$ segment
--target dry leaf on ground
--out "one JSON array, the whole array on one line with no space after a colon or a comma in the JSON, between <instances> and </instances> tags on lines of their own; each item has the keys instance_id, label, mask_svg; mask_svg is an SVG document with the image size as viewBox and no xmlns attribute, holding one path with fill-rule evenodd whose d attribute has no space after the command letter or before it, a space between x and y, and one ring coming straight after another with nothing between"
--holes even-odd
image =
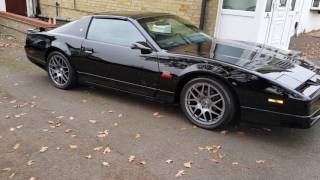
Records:
<instances>
[{"instance_id":1,"label":"dry leaf on ground","mask_svg":"<svg viewBox=\"0 0 320 180\"><path fill-rule=\"evenodd\" d=\"M140 134L136 134L135 137L137 139L138 139L142 136Z\"/></svg>"},{"instance_id":2,"label":"dry leaf on ground","mask_svg":"<svg viewBox=\"0 0 320 180\"><path fill-rule=\"evenodd\" d=\"M183 176L185 173L185 171L183 170L179 170L175 176L176 178L179 177Z\"/></svg>"},{"instance_id":3,"label":"dry leaf on ground","mask_svg":"<svg viewBox=\"0 0 320 180\"><path fill-rule=\"evenodd\" d=\"M108 167L111 165L107 162L102 162L102 165Z\"/></svg>"},{"instance_id":4,"label":"dry leaf on ground","mask_svg":"<svg viewBox=\"0 0 320 180\"><path fill-rule=\"evenodd\" d=\"M95 146L94 151L99 151L103 149L103 146L98 146L100 147L96 147Z\"/></svg>"},{"instance_id":5,"label":"dry leaf on ground","mask_svg":"<svg viewBox=\"0 0 320 180\"><path fill-rule=\"evenodd\" d=\"M19 149L20 145L21 144L15 144L13 147L14 151L15 150Z\"/></svg>"},{"instance_id":6,"label":"dry leaf on ground","mask_svg":"<svg viewBox=\"0 0 320 180\"><path fill-rule=\"evenodd\" d=\"M11 171L11 168L3 168L2 171L6 171L7 172Z\"/></svg>"},{"instance_id":7,"label":"dry leaf on ground","mask_svg":"<svg viewBox=\"0 0 320 180\"><path fill-rule=\"evenodd\" d=\"M40 152L42 153L47 151L48 149L48 147L44 146L46 147L41 147Z\"/></svg>"},{"instance_id":8,"label":"dry leaf on ground","mask_svg":"<svg viewBox=\"0 0 320 180\"><path fill-rule=\"evenodd\" d=\"M135 160L135 156L133 155L132 155L128 158L129 162L133 162Z\"/></svg>"},{"instance_id":9,"label":"dry leaf on ground","mask_svg":"<svg viewBox=\"0 0 320 180\"><path fill-rule=\"evenodd\" d=\"M231 164L235 166L238 165L240 164L237 162L234 162Z\"/></svg>"},{"instance_id":10,"label":"dry leaf on ground","mask_svg":"<svg viewBox=\"0 0 320 180\"><path fill-rule=\"evenodd\" d=\"M90 123L95 124L96 124L97 121L95 120L89 120Z\"/></svg>"},{"instance_id":11,"label":"dry leaf on ground","mask_svg":"<svg viewBox=\"0 0 320 180\"><path fill-rule=\"evenodd\" d=\"M188 168L192 168L193 161L192 163L191 161L189 162L184 163L184 167Z\"/></svg>"},{"instance_id":12,"label":"dry leaf on ground","mask_svg":"<svg viewBox=\"0 0 320 180\"><path fill-rule=\"evenodd\" d=\"M257 160L256 163L259 164L264 164L265 162L265 160Z\"/></svg>"},{"instance_id":13,"label":"dry leaf on ground","mask_svg":"<svg viewBox=\"0 0 320 180\"><path fill-rule=\"evenodd\" d=\"M77 149L79 147L76 145L69 145L70 149Z\"/></svg>"},{"instance_id":14,"label":"dry leaf on ground","mask_svg":"<svg viewBox=\"0 0 320 180\"><path fill-rule=\"evenodd\" d=\"M88 154L90 155L84 156L88 159L92 159L92 155Z\"/></svg>"},{"instance_id":15,"label":"dry leaf on ground","mask_svg":"<svg viewBox=\"0 0 320 180\"><path fill-rule=\"evenodd\" d=\"M167 162L165 163L169 164L173 163L173 160L169 160L171 159L165 161Z\"/></svg>"},{"instance_id":16,"label":"dry leaf on ground","mask_svg":"<svg viewBox=\"0 0 320 180\"><path fill-rule=\"evenodd\" d=\"M27 163L28 167L29 166L33 165L35 161L33 160L29 160Z\"/></svg>"}]
</instances>

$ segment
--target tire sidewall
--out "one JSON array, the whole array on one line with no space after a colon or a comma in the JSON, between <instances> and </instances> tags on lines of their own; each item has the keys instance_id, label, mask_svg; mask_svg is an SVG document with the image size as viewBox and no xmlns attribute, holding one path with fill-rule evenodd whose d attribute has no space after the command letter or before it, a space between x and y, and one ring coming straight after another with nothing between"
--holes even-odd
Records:
<instances>
[{"instance_id":1,"label":"tire sidewall","mask_svg":"<svg viewBox=\"0 0 320 180\"><path fill-rule=\"evenodd\" d=\"M222 127L230 123L233 119L236 112L236 104L233 95L227 86L219 80L216 79L211 77L204 77L200 78L197 78L192 80L185 85L180 95L180 105L182 110L189 120L196 125L202 128L207 129L214 129ZM188 91L190 87L197 83L201 83L200 82L210 83L220 91L225 101L225 106L226 106L224 115L223 116L217 123L211 125L207 125L199 123L199 122L194 120L192 116L189 113L186 106L185 99Z\"/></svg>"},{"instance_id":2,"label":"tire sidewall","mask_svg":"<svg viewBox=\"0 0 320 180\"><path fill-rule=\"evenodd\" d=\"M53 51L55 52L50 53L47 60L46 67L49 80L52 85L57 88L62 89L68 89L72 88L75 82L75 73L74 69L71 65L67 57L63 54L57 51ZM57 55L64 59L65 62L69 69L70 76L67 83L66 84L62 86L55 83L50 74L49 69L49 63L52 57Z\"/></svg>"}]
</instances>

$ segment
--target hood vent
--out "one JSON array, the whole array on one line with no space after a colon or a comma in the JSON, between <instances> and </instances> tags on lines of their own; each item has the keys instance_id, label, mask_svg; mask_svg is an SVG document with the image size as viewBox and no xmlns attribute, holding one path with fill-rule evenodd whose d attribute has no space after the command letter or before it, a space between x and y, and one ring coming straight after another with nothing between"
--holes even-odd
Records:
<instances>
[{"instance_id":1,"label":"hood vent","mask_svg":"<svg viewBox=\"0 0 320 180\"><path fill-rule=\"evenodd\" d=\"M294 67L294 63L293 63L290 61L285 60L281 60L277 58L275 58L268 64L282 69L289 69Z\"/></svg>"}]
</instances>

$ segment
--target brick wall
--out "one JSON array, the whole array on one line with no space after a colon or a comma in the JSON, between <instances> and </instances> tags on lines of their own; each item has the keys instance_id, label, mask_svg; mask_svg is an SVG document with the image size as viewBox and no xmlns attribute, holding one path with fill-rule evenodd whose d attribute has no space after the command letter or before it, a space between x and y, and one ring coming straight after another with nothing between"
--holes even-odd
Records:
<instances>
[{"instance_id":1,"label":"brick wall","mask_svg":"<svg viewBox=\"0 0 320 180\"><path fill-rule=\"evenodd\" d=\"M59 16L67 18L75 19L87 14L100 12L115 11L121 11L125 10L132 11L141 11L162 12L166 12L178 15L193 22L197 26L199 23L201 7L201 0L138 0L72 0L40 0L41 10L43 15L56 16L56 9L55 4L57 1L60 5ZM206 18L205 31L211 34L213 34L215 24L218 2L218 0L208 0L208 6Z\"/></svg>"}]
</instances>

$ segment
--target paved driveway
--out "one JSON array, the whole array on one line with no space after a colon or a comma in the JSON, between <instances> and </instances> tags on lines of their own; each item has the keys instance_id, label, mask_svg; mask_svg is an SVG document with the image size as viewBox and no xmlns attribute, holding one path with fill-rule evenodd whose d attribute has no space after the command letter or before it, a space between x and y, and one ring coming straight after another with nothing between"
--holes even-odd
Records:
<instances>
[{"instance_id":1,"label":"paved driveway","mask_svg":"<svg viewBox=\"0 0 320 180\"><path fill-rule=\"evenodd\" d=\"M237 128L229 129L225 131L209 131L193 127L182 115L178 107L170 105L151 102L129 95L91 87L79 87L70 91L63 91L54 88L48 83L46 73L28 62L22 48L13 44L9 37L9 46L0 50L0 179L25 179L66 180L135 179L139 180L150 179L173 180L179 171L182 176L177 179L222 180L230 180L241 179L248 180L265 179L298 180L305 179L309 180L320 179L320 129L319 124L308 130L300 130L274 127L270 128L256 127L244 124Z\"/></svg>"}]
</instances>

